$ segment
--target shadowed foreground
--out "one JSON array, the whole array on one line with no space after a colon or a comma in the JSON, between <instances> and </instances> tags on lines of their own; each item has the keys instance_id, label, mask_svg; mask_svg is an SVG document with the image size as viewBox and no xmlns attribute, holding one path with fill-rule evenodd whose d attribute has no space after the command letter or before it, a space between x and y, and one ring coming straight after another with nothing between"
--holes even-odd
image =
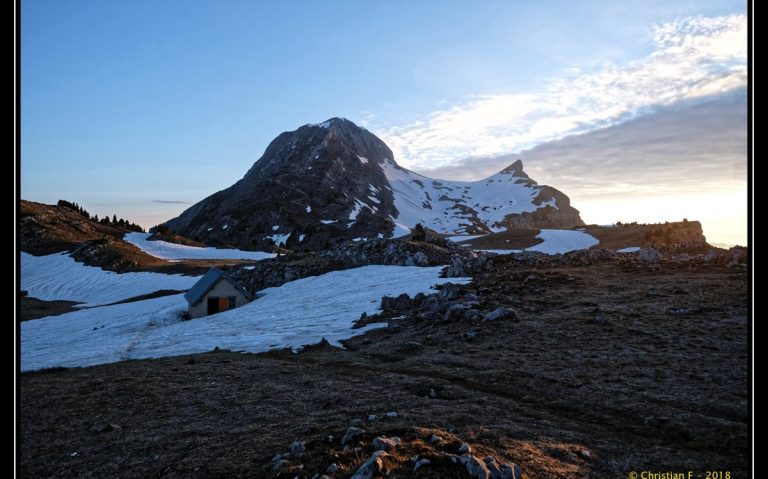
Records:
<instances>
[{"instance_id":1,"label":"shadowed foreground","mask_svg":"<svg viewBox=\"0 0 768 479\"><path fill-rule=\"evenodd\" d=\"M480 460L492 454L498 461L519 464L526 477L626 477L629 471L730 471L733 478L748 477L747 348L747 275L744 268L692 261L649 264L628 257L559 263L499 258L475 276L475 283L456 289L451 300L485 312L501 307L515 311L490 322L471 315L431 313L425 300L383 312L392 325L346 341L347 351L320 344L296 354L284 350L258 355L219 351L200 355L128 362L78 369L57 369L21 375L19 471L23 477L311 477L335 463L339 469L328 477L349 477L373 452L372 440L378 436L397 436L403 441L380 462L389 477L468 477L467 469L448 460L464 441ZM344 449L340 440L351 425L365 430ZM294 440L305 441L305 452L272 460L277 453L287 453ZM415 456L432 461L413 474Z\"/></svg>"}]
</instances>

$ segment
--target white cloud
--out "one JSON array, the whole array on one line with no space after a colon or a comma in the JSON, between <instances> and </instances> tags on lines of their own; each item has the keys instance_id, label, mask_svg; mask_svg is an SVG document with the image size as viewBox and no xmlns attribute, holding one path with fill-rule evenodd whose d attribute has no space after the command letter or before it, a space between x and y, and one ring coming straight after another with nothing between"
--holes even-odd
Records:
<instances>
[{"instance_id":1,"label":"white cloud","mask_svg":"<svg viewBox=\"0 0 768 479\"><path fill-rule=\"evenodd\" d=\"M607 64L592 72L569 69L559 78L550 79L539 91L516 93L480 95L452 108L435 111L426 118L404 126L377 132L394 151L397 161L411 168L422 169L450 165L469 157L484 157L517 151L543 142L625 121L653 106L666 105L745 87L747 79L747 20L743 14L717 17L694 17L660 25L653 30L654 51L646 57L622 66Z\"/></svg>"}]
</instances>

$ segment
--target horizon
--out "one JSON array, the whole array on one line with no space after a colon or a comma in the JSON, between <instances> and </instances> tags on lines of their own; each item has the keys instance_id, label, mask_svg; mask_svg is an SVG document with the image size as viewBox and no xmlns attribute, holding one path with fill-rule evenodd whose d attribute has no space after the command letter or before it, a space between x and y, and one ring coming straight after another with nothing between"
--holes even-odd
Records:
<instances>
[{"instance_id":1,"label":"horizon","mask_svg":"<svg viewBox=\"0 0 768 479\"><path fill-rule=\"evenodd\" d=\"M114 214L147 228L176 216L184 209L240 179L278 133L337 116L346 117L380 137L393 150L397 163L420 174L450 180L479 181L520 158L532 179L564 192L587 224L701 220L708 242L747 245L747 47L745 2L654 2L613 7L591 1L578 5L553 1L534 6L489 2L478 8L466 2L407 4L341 3L325 8L312 4L266 5L168 2L105 5L91 0L66 3L24 0L21 6L21 198L39 202L74 201L101 217Z\"/></svg>"}]
</instances>

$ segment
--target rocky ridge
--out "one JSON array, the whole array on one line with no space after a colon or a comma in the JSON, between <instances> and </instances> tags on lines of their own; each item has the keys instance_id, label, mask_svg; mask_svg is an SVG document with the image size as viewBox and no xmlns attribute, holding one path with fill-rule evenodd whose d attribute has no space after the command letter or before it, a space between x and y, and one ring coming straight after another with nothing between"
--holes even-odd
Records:
<instances>
[{"instance_id":1,"label":"rocky ridge","mask_svg":"<svg viewBox=\"0 0 768 479\"><path fill-rule=\"evenodd\" d=\"M345 241L358 238L388 238L406 235L417 222L444 234L465 234L488 233L509 228L568 228L584 225L577 210L571 207L568 197L554 188L539 185L526 175L519 160L494 176L475 182L462 182L431 179L403 168L395 162L392 151L376 136L346 119L334 118L322 123L305 125L294 131L282 133L270 143L263 155L237 183L200 201L163 225L175 233L210 245L259 249L281 244L292 250L328 250Z\"/></svg>"}]
</instances>

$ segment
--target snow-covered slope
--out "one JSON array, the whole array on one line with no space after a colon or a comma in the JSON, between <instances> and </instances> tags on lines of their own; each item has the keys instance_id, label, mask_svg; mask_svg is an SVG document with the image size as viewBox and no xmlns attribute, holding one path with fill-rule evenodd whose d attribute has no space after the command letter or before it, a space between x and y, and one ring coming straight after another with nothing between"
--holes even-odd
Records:
<instances>
[{"instance_id":1,"label":"snow-covered slope","mask_svg":"<svg viewBox=\"0 0 768 479\"><path fill-rule=\"evenodd\" d=\"M124 240L136 246L147 253L158 258L171 260L182 259L244 259L259 260L274 257L274 253L270 253L255 251L244 251L236 249L224 249L208 247L208 248L183 245L159 240L148 241L149 233L133 232L125 235Z\"/></svg>"},{"instance_id":2,"label":"snow-covered slope","mask_svg":"<svg viewBox=\"0 0 768 479\"><path fill-rule=\"evenodd\" d=\"M85 265L76 261L65 253L42 256L35 256L21 252L21 288L27 291L29 296L44 300L66 300L83 302L85 306L104 305L164 289L185 290L191 287L200 277L173 275L147 272L117 273Z\"/></svg>"},{"instance_id":3,"label":"snow-covered slope","mask_svg":"<svg viewBox=\"0 0 768 479\"><path fill-rule=\"evenodd\" d=\"M450 234L467 234L478 231L497 232L505 230L504 221L507 216L533 212L540 208L557 207L554 196L546 201L537 200L542 190L524 175L518 176L514 170L506 170L483 180L472 182L434 180L399 167L391 160L385 159L381 164L394 193L395 206L400 214L394 219L397 225L395 237L410 232L408 227L420 222L429 228L441 233Z\"/></svg>"},{"instance_id":4,"label":"snow-covered slope","mask_svg":"<svg viewBox=\"0 0 768 479\"><path fill-rule=\"evenodd\" d=\"M319 341L323 337L334 343L341 339L359 334L371 328L351 329L352 324L364 311L370 314L378 310L381 296L388 295L427 293L432 285L446 281L438 277L441 267L367 266L298 280L261 291L262 297L240 308L215 315L188 321L181 321L180 314L187 309L182 294L136 302L90 309L21 323L21 369L28 370L59 366L84 366L113 362L125 359L156 357L204 352L217 347L241 351L258 352L273 348L290 347L296 348ZM453 283L468 282L470 278L450 278Z\"/></svg>"}]
</instances>

